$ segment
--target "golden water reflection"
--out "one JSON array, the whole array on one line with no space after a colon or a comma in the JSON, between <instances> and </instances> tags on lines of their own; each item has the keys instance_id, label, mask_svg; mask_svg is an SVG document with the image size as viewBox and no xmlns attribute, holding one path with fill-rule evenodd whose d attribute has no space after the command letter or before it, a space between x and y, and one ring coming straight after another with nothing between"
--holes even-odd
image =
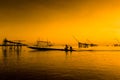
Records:
<instances>
[{"instance_id":1,"label":"golden water reflection","mask_svg":"<svg viewBox=\"0 0 120 80\"><path fill-rule=\"evenodd\" d=\"M27 49L23 49L20 53L14 52L2 52L1 50L0 58L0 62L1 66L0 71L0 75L2 75L0 78L0 80L12 79L13 80L24 80L28 79L37 80L64 80L62 79L73 80L120 80L120 64L119 59L120 61L120 51L86 51L74 52L54 51L32 51ZM7 74L7 79L6 77Z\"/></svg>"}]
</instances>

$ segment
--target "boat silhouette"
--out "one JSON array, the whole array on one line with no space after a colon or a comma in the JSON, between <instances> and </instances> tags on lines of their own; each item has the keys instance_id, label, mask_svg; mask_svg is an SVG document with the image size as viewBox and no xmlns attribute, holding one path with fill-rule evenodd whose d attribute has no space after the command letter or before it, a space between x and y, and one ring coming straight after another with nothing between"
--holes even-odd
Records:
<instances>
[{"instance_id":1,"label":"boat silhouette","mask_svg":"<svg viewBox=\"0 0 120 80\"><path fill-rule=\"evenodd\" d=\"M53 51L51 50L58 51L76 51L74 50L67 49L67 50L63 48L64 49L60 48L62 49L58 48L46 47L41 47L29 46L28 48L34 49L34 50L47 51Z\"/></svg>"},{"instance_id":2,"label":"boat silhouette","mask_svg":"<svg viewBox=\"0 0 120 80\"><path fill-rule=\"evenodd\" d=\"M76 51L70 48L67 48L66 50L66 46L65 44L65 48L59 48L51 47L54 45L49 41L37 41L37 44L32 46L28 46L28 48L36 50L45 51L53 51L51 50L58 51Z\"/></svg>"}]
</instances>

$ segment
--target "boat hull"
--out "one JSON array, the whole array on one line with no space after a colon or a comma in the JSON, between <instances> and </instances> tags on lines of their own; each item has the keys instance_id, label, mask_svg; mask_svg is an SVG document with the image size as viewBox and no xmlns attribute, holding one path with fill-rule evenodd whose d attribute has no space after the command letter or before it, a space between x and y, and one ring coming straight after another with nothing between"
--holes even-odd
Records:
<instances>
[{"instance_id":1,"label":"boat hull","mask_svg":"<svg viewBox=\"0 0 120 80\"><path fill-rule=\"evenodd\" d=\"M53 51L51 50L56 51L76 51L74 50L68 50L55 48L45 48L33 47L27 47L35 50L46 51Z\"/></svg>"}]
</instances>

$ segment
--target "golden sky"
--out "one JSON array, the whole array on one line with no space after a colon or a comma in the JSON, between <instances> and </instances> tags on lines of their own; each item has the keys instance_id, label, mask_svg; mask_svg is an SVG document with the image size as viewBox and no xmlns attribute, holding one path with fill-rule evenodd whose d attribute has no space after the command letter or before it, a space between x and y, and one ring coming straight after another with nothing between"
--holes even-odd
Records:
<instances>
[{"instance_id":1,"label":"golden sky","mask_svg":"<svg viewBox=\"0 0 120 80\"><path fill-rule=\"evenodd\" d=\"M84 42L88 39L92 42L98 42L96 43L103 42L110 42L114 41L115 38L120 39L120 1L118 0L0 0L0 33L1 41L5 36L9 39L14 39L12 40L20 39L29 41L33 41L38 39L45 40L49 40L55 42L65 43L74 42L73 36L76 36L80 41Z\"/></svg>"}]
</instances>

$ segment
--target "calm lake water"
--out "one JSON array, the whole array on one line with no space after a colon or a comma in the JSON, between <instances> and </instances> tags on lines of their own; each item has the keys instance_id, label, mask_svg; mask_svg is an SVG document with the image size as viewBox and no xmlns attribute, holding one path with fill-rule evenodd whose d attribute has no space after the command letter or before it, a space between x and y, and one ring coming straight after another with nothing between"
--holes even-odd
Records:
<instances>
[{"instance_id":1,"label":"calm lake water","mask_svg":"<svg viewBox=\"0 0 120 80\"><path fill-rule=\"evenodd\" d=\"M112 52L111 50L105 51L87 51L71 52L57 51L34 51L30 49L24 48L20 52L16 51L2 51L1 47L0 49L0 80L120 80L120 51L114 50ZM118 49L120 50L120 48Z\"/></svg>"}]
</instances>

